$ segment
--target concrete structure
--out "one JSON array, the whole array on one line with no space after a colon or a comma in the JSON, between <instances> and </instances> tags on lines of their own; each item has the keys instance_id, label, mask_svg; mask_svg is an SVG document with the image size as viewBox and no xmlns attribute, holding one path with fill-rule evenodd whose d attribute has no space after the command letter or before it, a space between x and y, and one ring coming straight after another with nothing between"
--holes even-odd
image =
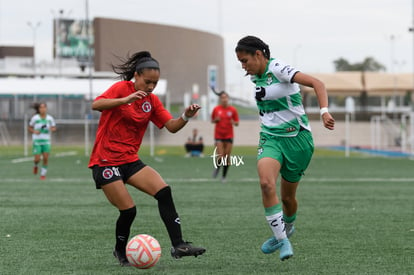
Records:
<instances>
[{"instance_id":1,"label":"concrete structure","mask_svg":"<svg viewBox=\"0 0 414 275\"><path fill-rule=\"evenodd\" d=\"M139 51L148 50L161 64L161 78L165 81L168 98L164 97L163 102L176 103L174 116L181 112L185 96L198 89L198 99L212 94L208 88L210 80L208 73L215 67L214 82L219 89L225 88L224 59L224 47L223 38L218 35L186 28L105 18L94 18L94 70L81 70L81 60L59 58L50 64L34 64L33 47L0 47L0 116L3 132L10 132L10 143L21 144L23 137L22 128L24 116L31 112L30 105L33 101L46 101L52 114L57 119L82 120L86 115L94 120L100 115L96 112L90 113L90 99L104 91L116 80L110 64L118 65L121 60ZM330 74L310 74L324 81L329 94L330 110L337 122L336 130L331 132L323 128L319 120L319 109L313 89L302 87L305 108L311 119L316 146L343 145L345 138L345 118L347 114L345 103L351 96L355 101L355 112L351 116L354 121L351 126L349 144L357 146L370 146L374 137L371 130L373 116L376 116L377 128L381 127L391 144L396 140L402 129L411 129L411 138L402 138L404 145L414 147L414 113L409 114L412 110L414 79L412 74L392 74L380 72L339 72ZM213 125L208 121L208 111L213 104L210 99L203 107L199 120L193 120L185 130L174 135L156 130L156 144L182 145L194 126L199 128L205 138L206 144L212 144ZM236 130L235 145L256 145L259 125L255 115L243 121ZM55 142L63 144L72 143L83 144L83 125L78 122L60 125Z\"/></svg>"},{"instance_id":2,"label":"concrete structure","mask_svg":"<svg viewBox=\"0 0 414 275\"><path fill-rule=\"evenodd\" d=\"M103 18L94 18L95 46L95 71L112 71L111 64L120 64L119 57L124 58L137 52L145 50L150 51L153 57L159 61L161 68L161 78L167 80L171 103L183 102L184 92L192 92L194 83L198 85L200 90L199 96L208 95L208 68L211 64L217 67L217 87L224 89L225 85L224 60L224 43L223 38L215 34L185 28L163 25Z\"/></svg>"},{"instance_id":3,"label":"concrete structure","mask_svg":"<svg viewBox=\"0 0 414 275\"><path fill-rule=\"evenodd\" d=\"M165 129L159 129L154 126L154 141L156 145L183 145L192 132L192 128L197 128L206 145L214 145L214 140L213 136L214 130L214 124L208 121L203 121L194 119L189 122L187 126L180 131L174 134L170 133ZM335 146L344 145L345 139L345 121L336 121L335 130L331 131L323 127L322 122L318 120L310 121L314 138L315 146ZM83 145L85 136L84 127L81 120L74 124L75 121L69 121L63 125L58 119L57 123L58 131L53 134L53 143L59 145ZM241 120L240 125L234 128L235 132L234 146L256 146L258 142L258 137L260 129L260 124L258 120ZM372 134L369 122L352 122L350 134L350 146L371 147ZM6 123L11 139L8 145L22 145L24 140L24 128L23 121L19 120L12 123ZM147 129L143 144L149 144L149 129ZM96 122L91 127L93 133L96 129Z\"/></svg>"},{"instance_id":4,"label":"concrete structure","mask_svg":"<svg viewBox=\"0 0 414 275\"><path fill-rule=\"evenodd\" d=\"M0 59L3 59L7 57L28 57L32 58L34 54L34 48L29 46L22 46L18 47L14 46L0 46Z\"/></svg>"}]
</instances>

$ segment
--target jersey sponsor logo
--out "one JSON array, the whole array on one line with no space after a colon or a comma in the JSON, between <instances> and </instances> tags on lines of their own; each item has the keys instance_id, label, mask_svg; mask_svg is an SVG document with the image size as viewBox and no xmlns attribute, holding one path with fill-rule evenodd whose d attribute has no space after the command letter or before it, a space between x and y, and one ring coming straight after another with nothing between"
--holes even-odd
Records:
<instances>
[{"instance_id":1,"label":"jersey sponsor logo","mask_svg":"<svg viewBox=\"0 0 414 275\"><path fill-rule=\"evenodd\" d=\"M144 102L142 106L142 110L147 113L151 111L152 107L150 103L147 101L145 102Z\"/></svg>"},{"instance_id":2,"label":"jersey sponsor logo","mask_svg":"<svg viewBox=\"0 0 414 275\"><path fill-rule=\"evenodd\" d=\"M287 129L286 127L286 132L292 132L296 131L296 127L288 127Z\"/></svg>"}]
</instances>

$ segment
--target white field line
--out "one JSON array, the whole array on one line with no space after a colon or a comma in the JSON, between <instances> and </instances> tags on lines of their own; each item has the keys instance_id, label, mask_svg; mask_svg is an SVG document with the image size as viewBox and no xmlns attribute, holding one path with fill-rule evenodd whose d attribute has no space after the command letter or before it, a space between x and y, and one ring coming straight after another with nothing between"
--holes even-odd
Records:
<instances>
[{"instance_id":1,"label":"white field line","mask_svg":"<svg viewBox=\"0 0 414 275\"><path fill-rule=\"evenodd\" d=\"M391 182L395 183L402 182L410 182L414 183L414 178L305 178L307 179L302 179L301 183L306 182ZM165 178L164 180L168 183L193 182L219 182L219 179L203 178ZM85 182L92 181L92 175L90 179L86 178L61 178L49 177L46 181L53 182ZM258 178L247 178L239 180L233 180L229 177L228 182L235 182L233 183L242 182L254 182L258 183ZM36 179L21 179L16 178L4 180L10 182L31 182Z\"/></svg>"},{"instance_id":2,"label":"white field line","mask_svg":"<svg viewBox=\"0 0 414 275\"><path fill-rule=\"evenodd\" d=\"M55 154L54 157L58 157L73 156L78 154L78 152L74 151L69 151L67 152L63 152ZM31 157L27 157L19 158L11 160L12 163L19 163L24 162L31 161L33 160L33 156Z\"/></svg>"},{"instance_id":3,"label":"white field line","mask_svg":"<svg viewBox=\"0 0 414 275\"><path fill-rule=\"evenodd\" d=\"M33 157L25 157L23 158L19 158L11 160L12 163L19 163L33 160Z\"/></svg>"},{"instance_id":4,"label":"white field line","mask_svg":"<svg viewBox=\"0 0 414 275\"><path fill-rule=\"evenodd\" d=\"M55 157L59 157L72 156L76 155L79 153L76 151L69 151L67 152L63 152L55 154Z\"/></svg>"}]
</instances>

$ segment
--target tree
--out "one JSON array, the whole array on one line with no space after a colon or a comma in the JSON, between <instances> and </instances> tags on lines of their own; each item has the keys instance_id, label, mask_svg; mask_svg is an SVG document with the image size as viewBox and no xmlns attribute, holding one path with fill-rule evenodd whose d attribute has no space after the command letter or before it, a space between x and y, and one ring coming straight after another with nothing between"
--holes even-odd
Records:
<instances>
[{"instance_id":1,"label":"tree","mask_svg":"<svg viewBox=\"0 0 414 275\"><path fill-rule=\"evenodd\" d=\"M380 63L376 61L373 57L369 57L365 58L363 62L351 64L345 59L341 57L341 58L338 59L333 61L335 68L336 71L376 71L374 72L381 71L385 71L386 67Z\"/></svg>"}]
</instances>

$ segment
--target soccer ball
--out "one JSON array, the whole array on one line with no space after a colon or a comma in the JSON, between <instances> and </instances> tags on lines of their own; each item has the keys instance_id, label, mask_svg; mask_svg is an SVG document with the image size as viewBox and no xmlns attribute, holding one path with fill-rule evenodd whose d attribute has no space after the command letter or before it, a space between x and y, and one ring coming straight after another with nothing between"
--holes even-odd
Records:
<instances>
[{"instance_id":1,"label":"soccer ball","mask_svg":"<svg viewBox=\"0 0 414 275\"><path fill-rule=\"evenodd\" d=\"M126 250L126 254L127 258L131 265L140 269L147 269L153 267L159 260L161 256L161 248L159 242L153 237L149 235L145 234L139 234L130 239L127 245Z\"/></svg>"}]
</instances>

